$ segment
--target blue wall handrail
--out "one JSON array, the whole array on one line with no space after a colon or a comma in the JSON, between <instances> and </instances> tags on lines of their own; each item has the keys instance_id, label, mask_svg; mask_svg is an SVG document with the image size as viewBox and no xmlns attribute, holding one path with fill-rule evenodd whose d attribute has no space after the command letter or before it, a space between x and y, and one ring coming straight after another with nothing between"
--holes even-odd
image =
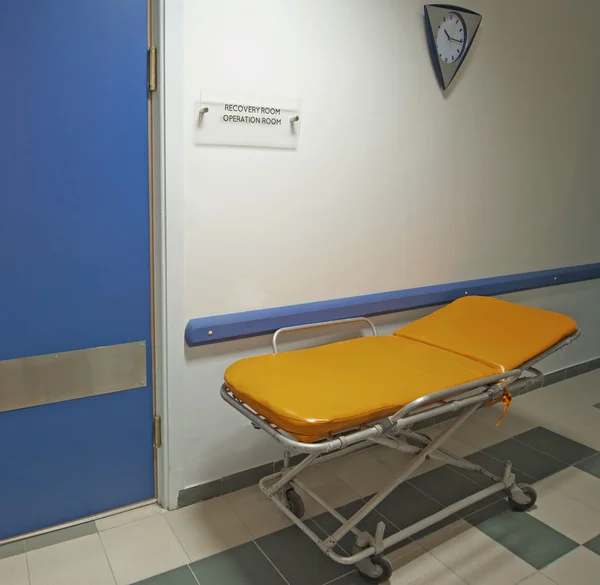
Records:
<instances>
[{"instance_id":1,"label":"blue wall handrail","mask_svg":"<svg viewBox=\"0 0 600 585\"><path fill-rule=\"evenodd\" d=\"M591 264L480 279L330 300L191 319L185 328L185 339L188 346L196 346L271 333L279 328L325 321L397 312L447 303L466 294L489 296L595 279L600 278L600 263Z\"/></svg>"}]
</instances>

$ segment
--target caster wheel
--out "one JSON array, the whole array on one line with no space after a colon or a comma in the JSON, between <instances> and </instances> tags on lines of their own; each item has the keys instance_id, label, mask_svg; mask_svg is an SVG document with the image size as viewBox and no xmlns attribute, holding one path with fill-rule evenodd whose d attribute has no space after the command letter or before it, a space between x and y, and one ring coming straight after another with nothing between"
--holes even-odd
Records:
<instances>
[{"instance_id":1,"label":"caster wheel","mask_svg":"<svg viewBox=\"0 0 600 585\"><path fill-rule=\"evenodd\" d=\"M285 503L289 510L298 518L302 518L305 513L305 506L303 501L299 494L292 488L289 488L285 493L286 498Z\"/></svg>"},{"instance_id":2,"label":"caster wheel","mask_svg":"<svg viewBox=\"0 0 600 585\"><path fill-rule=\"evenodd\" d=\"M537 499L537 493L534 488L527 484L516 484L530 501L527 503L521 503L513 500L509 492L508 498L509 504L512 509L516 511L524 511L528 510L533 507Z\"/></svg>"},{"instance_id":3,"label":"caster wheel","mask_svg":"<svg viewBox=\"0 0 600 585\"><path fill-rule=\"evenodd\" d=\"M378 573L379 571L379 576L371 576L361 572L361 577L366 583L377 584L382 584L387 582L390 578L392 574L392 565L386 558L374 555L369 559Z\"/></svg>"}]
</instances>

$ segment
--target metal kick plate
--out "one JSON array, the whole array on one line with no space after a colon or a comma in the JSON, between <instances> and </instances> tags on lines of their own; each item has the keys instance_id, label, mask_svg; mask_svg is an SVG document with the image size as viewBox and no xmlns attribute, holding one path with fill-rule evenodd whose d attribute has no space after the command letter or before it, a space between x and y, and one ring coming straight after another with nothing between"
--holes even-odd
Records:
<instances>
[{"instance_id":1,"label":"metal kick plate","mask_svg":"<svg viewBox=\"0 0 600 585\"><path fill-rule=\"evenodd\" d=\"M128 343L46 355L0 361L0 412L20 409L147 386L146 371L146 342Z\"/></svg>"}]
</instances>

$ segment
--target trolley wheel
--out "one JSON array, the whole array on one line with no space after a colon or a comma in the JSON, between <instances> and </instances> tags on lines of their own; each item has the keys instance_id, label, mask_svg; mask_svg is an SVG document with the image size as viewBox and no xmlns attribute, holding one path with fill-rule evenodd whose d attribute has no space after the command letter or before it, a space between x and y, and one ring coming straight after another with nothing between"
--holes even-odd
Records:
<instances>
[{"instance_id":1,"label":"trolley wheel","mask_svg":"<svg viewBox=\"0 0 600 585\"><path fill-rule=\"evenodd\" d=\"M305 506L303 501L299 494L292 488L289 488L285 493L285 503L289 510L298 518L302 518L305 513Z\"/></svg>"},{"instance_id":2,"label":"trolley wheel","mask_svg":"<svg viewBox=\"0 0 600 585\"><path fill-rule=\"evenodd\" d=\"M376 555L374 555L368 558L374 566L375 569L379 571L379 575L375 577L371 576L359 571L362 578L365 582L375 584L381 584L387 582L390 578L392 574L392 565L386 558Z\"/></svg>"},{"instance_id":3,"label":"trolley wheel","mask_svg":"<svg viewBox=\"0 0 600 585\"><path fill-rule=\"evenodd\" d=\"M524 511L528 510L533 507L537 499L537 493L535 489L530 485L521 483L517 485L525 495L529 498L529 502L525 504L517 502L513 500L509 492L508 497L509 504L512 509L516 511Z\"/></svg>"}]
</instances>

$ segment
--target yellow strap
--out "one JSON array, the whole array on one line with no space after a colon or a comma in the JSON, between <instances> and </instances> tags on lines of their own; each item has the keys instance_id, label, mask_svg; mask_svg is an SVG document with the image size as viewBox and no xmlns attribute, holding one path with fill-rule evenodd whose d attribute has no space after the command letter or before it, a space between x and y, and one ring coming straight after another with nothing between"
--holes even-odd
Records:
<instances>
[{"instance_id":1,"label":"yellow strap","mask_svg":"<svg viewBox=\"0 0 600 585\"><path fill-rule=\"evenodd\" d=\"M496 426L499 426L507 412L511 404L512 400L512 396L510 392L505 387L503 394L498 398L492 402L486 404L487 407L491 407L500 402L504 403L504 408L499 420L496 424Z\"/></svg>"}]
</instances>

